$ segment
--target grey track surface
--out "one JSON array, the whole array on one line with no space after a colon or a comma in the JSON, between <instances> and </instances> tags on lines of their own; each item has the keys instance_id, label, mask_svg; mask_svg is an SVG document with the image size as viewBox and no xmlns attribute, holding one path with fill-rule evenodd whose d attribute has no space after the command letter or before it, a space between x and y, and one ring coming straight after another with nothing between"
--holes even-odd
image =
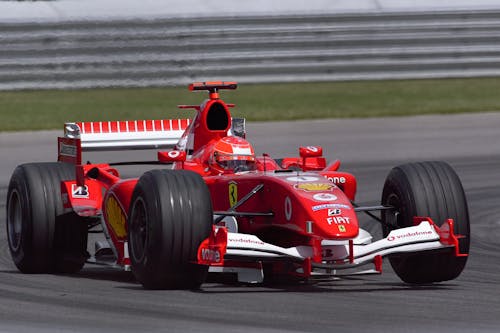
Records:
<instances>
[{"instance_id":1,"label":"grey track surface","mask_svg":"<svg viewBox=\"0 0 500 333\"><path fill-rule=\"evenodd\" d=\"M358 176L359 202L378 201L385 176L394 165L408 161L441 159L450 162L461 178L468 198L472 224L472 248L468 264L462 275L456 280L431 286L413 287L401 283L388 264L384 265L385 273L380 276L361 277L310 285L265 287L261 286L225 285L217 281L206 283L200 291L145 291L135 282L129 273L88 265L78 274L70 276L40 275L24 275L17 272L11 261L5 237L5 199L8 180L15 165L28 162L54 160L56 152L55 138L59 132L48 132L0 134L0 286L0 332L139 332L319 332L326 331L349 332L493 332L500 331L500 279L499 272L500 206L500 112L475 115L438 116L386 119L304 121L288 123L265 123L249 124L248 134L259 152L267 151L276 157L295 154L299 145L322 144L329 158L339 158L344 161L344 168ZM120 159L148 158L150 153L124 152L105 157Z\"/></svg>"}]
</instances>

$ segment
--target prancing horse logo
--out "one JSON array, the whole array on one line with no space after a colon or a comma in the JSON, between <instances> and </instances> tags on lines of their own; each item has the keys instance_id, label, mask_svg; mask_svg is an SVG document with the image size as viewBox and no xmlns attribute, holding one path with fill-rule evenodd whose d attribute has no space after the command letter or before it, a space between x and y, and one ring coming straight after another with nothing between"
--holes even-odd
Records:
<instances>
[{"instance_id":1,"label":"prancing horse logo","mask_svg":"<svg viewBox=\"0 0 500 333\"><path fill-rule=\"evenodd\" d=\"M237 183L233 181L232 180L229 184L228 188L229 198L230 207L233 207L238 201L238 192Z\"/></svg>"}]
</instances>

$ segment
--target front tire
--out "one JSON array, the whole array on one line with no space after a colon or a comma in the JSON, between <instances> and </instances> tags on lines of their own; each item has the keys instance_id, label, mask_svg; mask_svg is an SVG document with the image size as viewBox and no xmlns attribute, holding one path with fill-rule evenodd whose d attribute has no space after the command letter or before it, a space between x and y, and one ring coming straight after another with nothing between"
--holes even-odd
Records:
<instances>
[{"instance_id":1,"label":"front tire","mask_svg":"<svg viewBox=\"0 0 500 333\"><path fill-rule=\"evenodd\" d=\"M459 248L461 253L468 253L470 241L470 224L467 203L463 188L457 175L451 167L446 162L421 162L401 165L393 168L387 177L384 186L382 196L382 205L387 205L395 207L395 211L383 211L382 216L384 238L394 229L408 227L413 225L413 217L418 216L431 218L436 224L440 225L448 219L454 219L454 233L465 237L459 239ZM415 254L396 255L389 258L391 265L398 276L405 282L415 284L421 284L451 280L459 276L465 266L467 257L457 257L449 251L439 252L423 252Z\"/></svg>"},{"instance_id":2,"label":"front tire","mask_svg":"<svg viewBox=\"0 0 500 333\"><path fill-rule=\"evenodd\" d=\"M128 242L132 271L139 282L147 289L189 289L198 288L205 281L208 271L208 266L195 264L200 243L208 237L212 226L213 216L210 194L202 177L192 171L176 170L151 170L141 176L133 192L130 209L128 230Z\"/></svg>"},{"instance_id":3,"label":"front tire","mask_svg":"<svg viewBox=\"0 0 500 333\"><path fill-rule=\"evenodd\" d=\"M74 213L64 213L61 197L61 181L73 179L75 170L73 164L57 163L33 163L20 165L15 169L10 181L7 197L7 217L6 221L8 242L11 255L16 266L22 273L75 273L82 268L87 258L87 225L85 221Z\"/></svg>"}]
</instances>

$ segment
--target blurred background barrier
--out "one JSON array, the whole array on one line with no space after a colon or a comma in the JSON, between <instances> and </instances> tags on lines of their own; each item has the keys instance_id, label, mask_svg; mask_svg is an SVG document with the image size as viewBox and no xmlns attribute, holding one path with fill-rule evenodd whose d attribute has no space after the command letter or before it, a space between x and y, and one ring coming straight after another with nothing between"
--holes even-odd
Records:
<instances>
[{"instance_id":1,"label":"blurred background barrier","mask_svg":"<svg viewBox=\"0 0 500 333\"><path fill-rule=\"evenodd\" d=\"M179 17L147 19L129 18L20 22L13 20L0 20L0 90L124 86L155 86L184 84L200 80L235 80L241 82L331 81L348 80L500 76L500 9L490 10L449 10L445 11L334 13L299 15L295 14L200 17Z\"/></svg>"}]
</instances>

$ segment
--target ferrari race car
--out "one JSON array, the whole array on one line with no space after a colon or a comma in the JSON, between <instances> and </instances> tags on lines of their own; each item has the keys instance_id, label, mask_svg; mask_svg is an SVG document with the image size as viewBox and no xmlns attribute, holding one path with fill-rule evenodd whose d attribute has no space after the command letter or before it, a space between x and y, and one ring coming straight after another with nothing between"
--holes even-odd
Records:
<instances>
[{"instance_id":1,"label":"ferrari race car","mask_svg":"<svg viewBox=\"0 0 500 333\"><path fill-rule=\"evenodd\" d=\"M76 273L88 262L107 264L130 270L141 284L147 289L198 288L206 279L208 272L236 274L238 281L249 283L286 280L305 281L357 274L382 273L383 258L387 257L395 272L405 283L424 284L454 279L463 271L469 251L470 231L467 204L461 182L451 167L443 162L425 162L400 165L390 171L383 187L380 206L361 206L355 203L356 181L354 176L339 169L340 161L327 162L320 146L299 147L299 156L274 159L266 154L256 156L252 146L246 139L245 119L232 118L229 109L235 105L225 103L218 94L221 89L236 89L236 82L202 82L189 85L191 91L206 90L210 97L198 105L182 105L178 107L196 109L194 119L66 123L63 137L58 138L58 162L22 164L14 170L9 186L7 200L7 228L9 248L15 265L23 273ZM145 161L159 166L133 179L121 179L117 166L136 162L100 164L82 163L82 152L97 150L142 149L160 148L156 161ZM358 216L366 212L383 230L378 240L360 226ZM87 250L88 235L98 227L104 234L91 256Z\"/></svg>"}]
</instances>

